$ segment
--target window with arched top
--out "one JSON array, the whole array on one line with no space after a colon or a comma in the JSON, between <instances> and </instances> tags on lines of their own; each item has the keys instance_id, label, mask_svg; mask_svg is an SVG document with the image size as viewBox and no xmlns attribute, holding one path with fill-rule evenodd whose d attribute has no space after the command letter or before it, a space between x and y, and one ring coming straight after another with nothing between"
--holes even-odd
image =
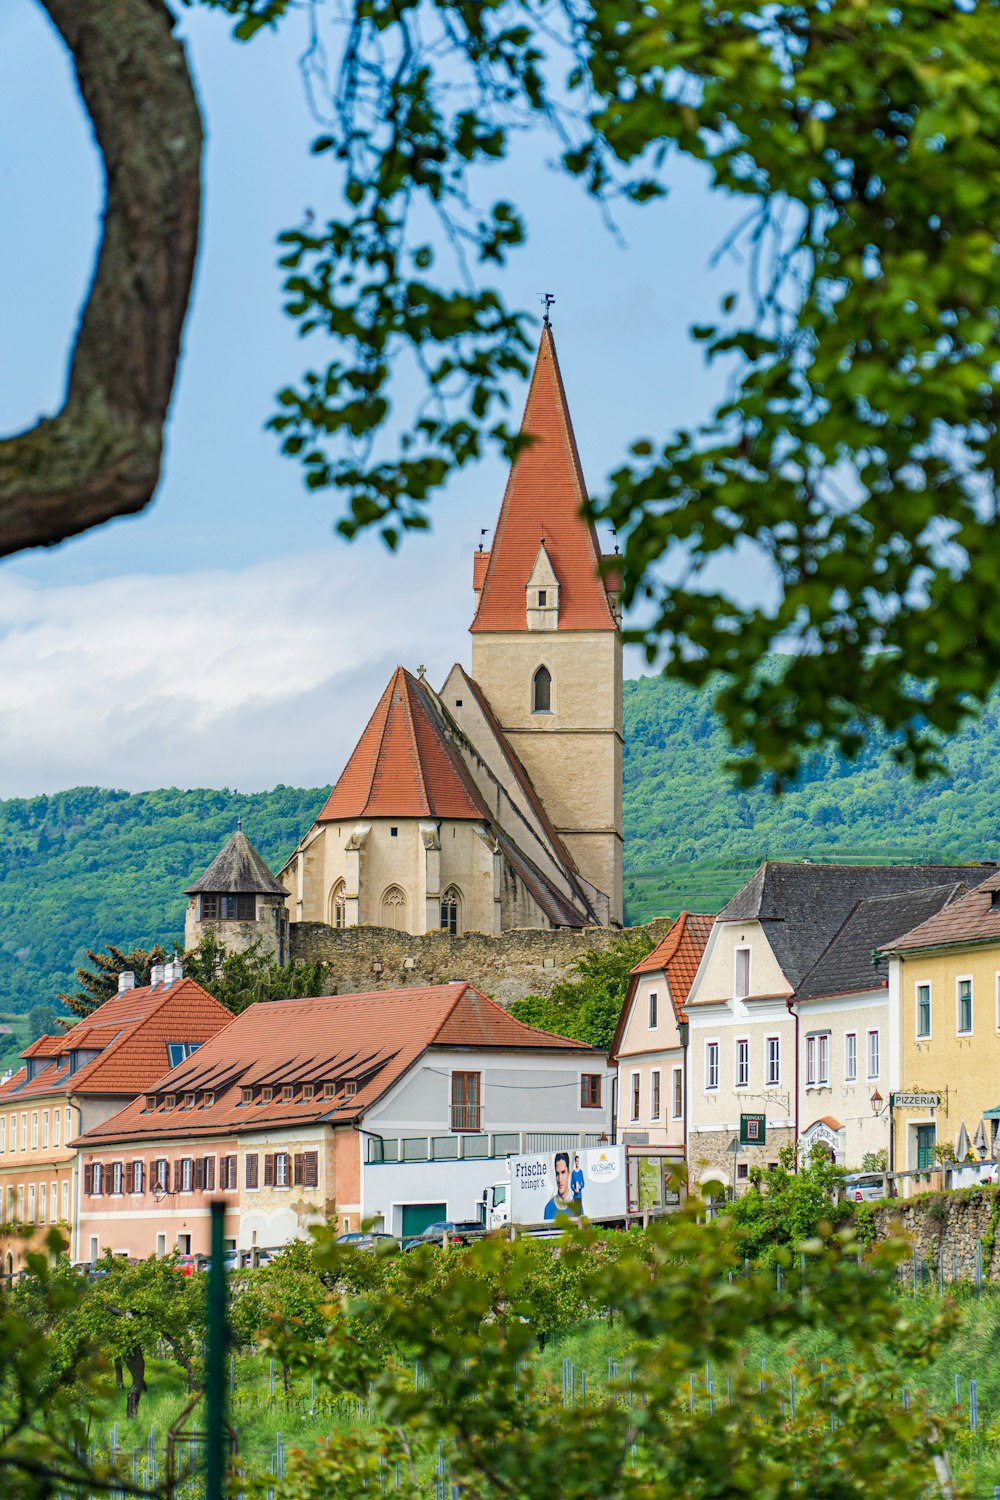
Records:
<instances>
[{"instance_id":1,"label":"window with arched top","mask_svg":"<svg viewBox=\"0 0 1000 1500\"><path fill-rule=\"evenodd\" d=\"M346 883L342 878L333 886L330 896L330 902L329 923L335 928L343 928L347 926L346 914Z\"/></svg>"},{"instance_id":2,"label":"window with arched top","mask_svg":"<svg viewBox=\"0 0 1000 1500\"><path fill-rule=\"evenodd\" d=\"M551 712L551 674L545 666L540 666L534 675L532 686L532 712Z\"/></svg>"},{"instance_id":3,"label":"window with arched top","mask_svg":"<svg viewBox=\"0 0 1000 1500\"><path fill-rule=\"evenodd\" d=\"M399 931L405 931L407 926L407 903L405 894L400 887L394 885L389 887L383 894L381 905L382 926Z\"/></svg>"},{"instance_id":4,"label":"window with arched top","mask_svg":"<svg viewBox=\"0 0 1000 1500\"><path fill-rule=\"evenodd\" d=\"M440 902L440 929L452 935L456 935L461 932L461 895L456 887L451 886L442 894Z\"/></svg>"}]
</instances>

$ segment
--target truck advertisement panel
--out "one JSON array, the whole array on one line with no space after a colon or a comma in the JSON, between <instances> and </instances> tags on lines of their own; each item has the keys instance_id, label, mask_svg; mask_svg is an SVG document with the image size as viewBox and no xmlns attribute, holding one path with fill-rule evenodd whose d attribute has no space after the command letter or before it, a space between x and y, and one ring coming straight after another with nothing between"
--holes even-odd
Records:
<instances>
[{"instance_id":1,"label":"truck advertisement panel","mask_svg":"<svg viewBox=\"0 0 1000 1500\"><path fill-rule=\"evenodd\" d=\"M595 1219L623 1217L627 1209L627 1181L624 1147L609 1145L591 1149L561 1150L546 1154L515 1156L510 1161L511 1204L510 1217L514 1223L526 1224L586 1217Z\"/></svg>"}]
</instances>

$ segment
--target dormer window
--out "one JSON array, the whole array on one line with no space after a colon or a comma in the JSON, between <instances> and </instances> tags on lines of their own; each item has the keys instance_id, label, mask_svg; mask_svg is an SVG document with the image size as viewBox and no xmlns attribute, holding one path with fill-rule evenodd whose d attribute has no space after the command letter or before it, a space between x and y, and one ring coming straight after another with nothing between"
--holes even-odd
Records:
<instances>
[{"instance_id":1,"label":"dormer window","mask_svg":"<svg viewBox=\"0 0 1000 1500\"><path fill-rule=\"evenodd\" d=\"M546 607L547 599L547 590L543 589L539 589L537 592L537 604L540 609Z\"/></svg>"},{"instance_id":2,"label":"dormer window","mask_svg":"<svg viewBox=\"0 0 1000 1500\"><path fill-rule=\"evenodd\" d=\"M344 1090L345 1096L349 1098L355 1096L357 1092L357 1082L354 1080L346 1080L344 1084Z\"/></svg>"},{"instance_id":3,"label":"dormer window","mask_svg":"<svg viewBox=\"0 0 1000 1500\"><path fill-rule=\"evenodd\" d=\"M215 1104L215 1093L212 1091L208 1091L203 1096L202 1107L207 1107Z\"/></svg>"},{"instance_id":4,"label":"dormer window","mask_svg":"<svg viewBox=\"0 0 1000 1500\"><path fill-rule=\"evenodd\" d=\"M270 1087L264 1087L261 1092L261 1097L263 1102L272 1102L274 1098L274 1090Z\"/></svg>"},{"instance_id":5,"label":"dormer window","mask_svg":"<svg viewBox=\"0 0 1000 1500\"><path fill-rule=\"evenodd\" d=\"M315 1093L315 1086L312 1084L304 1084L302 1088L302 1096L305 1101L313 1098Z\"/></svg>"},{"instance_id":6,"label":"dormer window","mask_svg":"<svg viewBox=\"0 0 1000 1500\"><path fill-rule=\"evenodd\" d=\"M146 1096L146 1110L155 1110L157 1107L157 1098L156 1094L150 1094Z\"/></svg>"},{"instance_id":7,"label":"dormer window","mask_svg":"<svg viewBox=\"0 0 1000 1500\"><path fill-rule=\"evenodd\" d=\"M164 1095L164 1106L169 1109L176 1107L176 1095L172 1093L169 1093Z\"/></svg>"},{"instance_id":8,"label":"dormer window","mask_svg":"<svg viewBox=\"0 0 1000 1500\"><path fill-rule=\"evenodd\" d=\"M241 1090L241 1103L245 1105L253 1103L254 1091L253 1087L243 1087Z\"/></svg>"},{"instance_id":9,"label":"dormer window","mask_svg":"<svg viewBox=\"0 0 1000 1500\"><path fill-rule=\"evenodd\" d=\"M324 1099L333 1099L336 1095L337 1089L335 1083L326 1083L324 1086L323 1095Z\"/></svg>"},{"instance_id":10,"label":"dormer window","mask_svg":"<svg viewBox=\"0 0 1000 1500\"><path fill-rule=\"evenodd\" d=\"M283 1101L291 1101L294 1096L294 1086L290 1085L287 1085L282 1087L282 1097Z\"/></svg>"},{"instance_id":11,"label":"dormer window","mask_svg":"<svg viewBox=\"0 0 1000 1500\"><path fill-rule=\"evenodd\" d=\"M196 1094L193 1092L186 1092L183 1097L183 1107L186 1109L194 1108L196 1101Z\"/></svg>"}]
</instances>

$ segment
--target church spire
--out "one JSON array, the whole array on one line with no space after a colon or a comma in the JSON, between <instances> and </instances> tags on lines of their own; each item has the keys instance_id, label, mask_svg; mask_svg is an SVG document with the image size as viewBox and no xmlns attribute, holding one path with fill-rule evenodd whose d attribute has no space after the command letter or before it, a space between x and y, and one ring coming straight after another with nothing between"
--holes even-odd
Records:
<instances>
[{"instance_id":1,"label":"church spire","mask_svg":"<svg viewBox=\"0 0 1000 1500\"><path fill-rule=\"evenodd\" d=\"M549 318L545 319L520 430L535 439L520 452L511 469L492 546L485 567L481 562L476 584L482 583L472 632L506 632L527 630L526 591L539 551L539 537L545 537L545 550L559 587L558 630L616 630L616 624L604 582L598 572L600 553L595 531L579 516L586 491Z\"/></svg>"}]
</instances>

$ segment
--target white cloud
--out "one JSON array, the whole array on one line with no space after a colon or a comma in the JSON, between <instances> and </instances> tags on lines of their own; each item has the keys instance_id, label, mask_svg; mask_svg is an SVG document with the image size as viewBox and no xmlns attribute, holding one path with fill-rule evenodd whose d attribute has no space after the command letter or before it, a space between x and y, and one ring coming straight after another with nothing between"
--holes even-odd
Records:
<instances>
[{"instance_id":1,"label":"white cloud","mask_svg":"<svg viewBox=\"0 0 1000 1500\"><path fill-rule=\"evenodd\" d=\"M468 659L467 628L471 614L471 562L448 554L439 537L433 547L395 559L374 548L342 548L255 565L239 572L213 570L131 575L81 584L44 586L8 570L0 575L0 671L6 727L0 747L0 797L35 795L82 783L140 789L164 785L265 788L280 782L314 786L335 778L398 661L413 670L423 662L432 681L440 682L453 659Z\"/></svg>"}]
</instances>

